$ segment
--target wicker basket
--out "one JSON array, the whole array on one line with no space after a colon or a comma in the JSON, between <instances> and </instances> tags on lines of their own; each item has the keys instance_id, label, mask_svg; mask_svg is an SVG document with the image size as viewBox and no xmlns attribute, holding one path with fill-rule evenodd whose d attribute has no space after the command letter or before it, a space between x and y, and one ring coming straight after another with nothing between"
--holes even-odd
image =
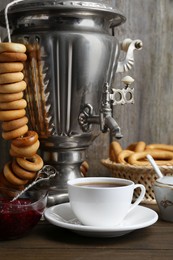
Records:
<instances>
[{"instance_id":1,"label":"wicker basket","mask_svg":"<svg viewBox=\"0 0 173 260\"><path fill-rule=\"evenodd\" d=\"M125 165L112 162L110 159L105 159L101 160L101 162L104 166L111 170L112 176L113 177L119 178L123 178L131 180L135 183L143 184L144 185L146 189L146 193L144 198L142 202L148 204L156 204L155 196L154 194L153 187L152 187L157 178L158 178L152 166L141 166ZM165 175L172 175L173 177L173 166L161 166L160 169L164 176ZM134 199L135 199L139 196L140 190L136 189L134 193Z\"/></svg>"}]
</instances>

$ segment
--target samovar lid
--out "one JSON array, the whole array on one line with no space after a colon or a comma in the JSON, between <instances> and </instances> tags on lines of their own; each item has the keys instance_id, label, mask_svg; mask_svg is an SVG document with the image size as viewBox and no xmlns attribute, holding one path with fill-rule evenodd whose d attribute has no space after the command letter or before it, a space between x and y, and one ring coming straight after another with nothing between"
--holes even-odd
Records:
<instances>
[{"instance_id":1,"label":"samovar lid","mask_svg":"<svg viewBox=\"0 0 173 260\"><path fill-rule=\"evenodd\" d=\"M58 13L63 13L63 15L71 13L80 16L87 16L95 14L101 14L107 19L110 21L110 27L113 27L118 26L126 21L125 17L118 9L114 8L107 4L102 1L97 1L97 2L93 0L82 1L84 0L79 1L75 0L71 1L67 0L59 1L61 0L26 0L22 1L22 0L9 7L8 11L9 17L9 22L11 22L16 18L14 17L18 18L22 13L22 17L26 13L34 14L35 13L40 13L43 11L50 11L54 10ZM0 13L0 25L5 26L4 11L3 9Z\"/></svg>"}]
</instances>

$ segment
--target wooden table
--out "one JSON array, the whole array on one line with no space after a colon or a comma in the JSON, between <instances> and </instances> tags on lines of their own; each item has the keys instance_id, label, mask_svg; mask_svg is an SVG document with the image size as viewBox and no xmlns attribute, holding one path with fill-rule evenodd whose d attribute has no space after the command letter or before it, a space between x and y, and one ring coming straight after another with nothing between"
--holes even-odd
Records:
<instances>
[{"instance_id":1,"label":"wooden table","mask_svg":"<svg viewBox=\"0 0 173 260\"><path fill-rule=\"evenodd\" d=\"M74 260L98 260L102 259L109 260L124 260L128 259L139 260L161 259L165 260L169 259L173 259L173 223L170 223L158 220L155 224L144 229L138 230L120 237L112 238L95 238L83 237L72 232L52 225L45 221L40 221L38 225L25 237L16 240L0 242L0 259L3 260L26 260L24 259L53 260ZM157 211L157 206L149 206L152 208Z\"/></svg>"}]
</instances>

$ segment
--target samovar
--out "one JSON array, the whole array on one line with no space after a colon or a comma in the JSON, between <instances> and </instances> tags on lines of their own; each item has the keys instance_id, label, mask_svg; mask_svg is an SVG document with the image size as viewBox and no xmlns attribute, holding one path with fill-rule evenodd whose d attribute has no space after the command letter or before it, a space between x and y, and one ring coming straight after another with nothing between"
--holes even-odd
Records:
<instances>
[{"instance_id":1,"label":"samovar","mask_svg":"<svg viewBox=\"0 0 173 260\"><path fill-rule=\"evenodd\" d=\"M81 177L80 166L85 159L85 151L91 145L93 141L100 133L110 131L117 139L122 137L121 130L119 126L112 116L112 105L116 104L133 103L133 88L129 85L132 83L131 79L125 78L124 81L126 86L122 89L112 89L111 85L113 77L116 72L122 72L126 71L132 67L134 62L133 50L142 48L142 44L140 40L126 40L120 45L114 34L114 28L125 22L126 18L116 9L100 1L36 0L26 0L15 3L8 8L8 14L6 9L6 18L5 20L4 9L1 13L1 25L7 26L7 16L11 29L11 37L13 42L17 42L24 43L27 48L27 58L24 71L26 83L27 81L26 99L28 103L28 116L32 129L38 132L41 144L40 151L45 164L53 165L58 172L54 179L50 182L49 203L52 204L60 203L68 200L67 188L66 184L68 179ZM126 52L126 56L123 61L118 61L121 48ZM120 97L116 100L117 93ZM126 98L130 93L130 99Z\"/></svg>"}]
</instances>

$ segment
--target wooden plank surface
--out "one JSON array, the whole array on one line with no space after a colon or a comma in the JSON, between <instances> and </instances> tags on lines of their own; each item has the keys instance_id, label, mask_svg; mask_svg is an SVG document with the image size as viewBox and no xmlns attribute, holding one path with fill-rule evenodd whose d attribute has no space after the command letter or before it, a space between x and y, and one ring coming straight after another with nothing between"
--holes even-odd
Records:
<instances>
[{"instance_id":1,"label":"wooden plank surface","mask_svg":"<svg viewBox=\"0 0 173 260\"><path fill-rule=\"evenodd\" d=\"M110 3L118 8L123 12L127 19L126 23L116 28L115 33L117 38L121 41L126 38L139 39L143 40L143 50L135 52L135 66L130 72L115 76L112 87L117 88L122 87L121 80L123 76L128 75L132 76L135 80L134 86L135 88L135 105L130 105L118 106L114 107L114 116L121 128L124 136L121 143L124 148L130 143L142 140L148 143L169 143L173 144L173 136L172 132L173 126L173 106L172 102L173 98L173 33L173 1L167 0L152 0L148 1L140 0L108 0L104 2ZM89 175L105 175L110 173L100 163L100 159L108 157L109 134L102 134L94 141L92 146L88 149L87 156L90 166ZM8 142L4 142L1 137L0 144L1 150L0 163L1 167L8 158L8 152L9 146ZM0 0L0 9L2 9L9 0ZM5 30L1 28L0 33L4 38Z\"/></svg>"},{"instance_id":2,"label":"wooden plank surface","mask_svg":"<svg viewBox=\"0 0 173 260\"><path fill-rule=\"evenodd\" d=\"M40 222L27 236L16 240L6 241L0 241L0 259L5 259L12 260L17 259L21 260L26 259L58 259L62 260L73 259L83 259L81 260L89 259L93 260L102 259L104 260L109 259L133 259L137 260L156 259L160 260L164 259L168 260L173 258L173 245L172 241L173 235L173 228L172 223L166 222L160 220L153 225L144 229L140 229L123 236L114 238L96 238L80 236L66 229L59 228L44 221ZM157 211L157 206L149 206L152 208Z\"/></svg>"}]
</instances>

